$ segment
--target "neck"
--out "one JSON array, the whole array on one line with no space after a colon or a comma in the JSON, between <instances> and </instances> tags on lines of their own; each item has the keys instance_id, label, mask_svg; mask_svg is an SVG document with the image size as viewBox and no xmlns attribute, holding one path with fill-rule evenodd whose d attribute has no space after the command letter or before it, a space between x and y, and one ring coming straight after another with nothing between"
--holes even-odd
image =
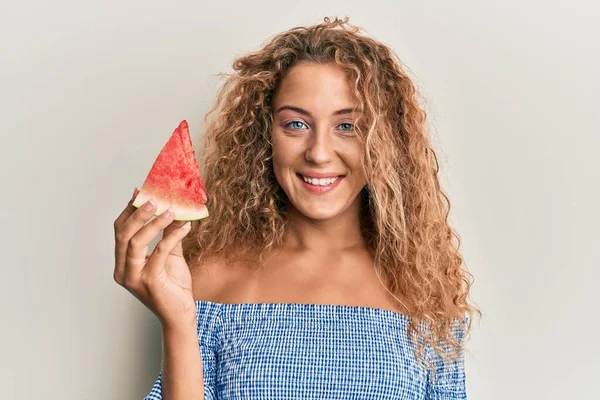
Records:
<instances>
[{"instance_id":1,"label":"neck","mask_svg":"<svg viewBox=\"0 0 600 400\"><path fill-rule=\"evenodd\" d=\"M339 215L327 220L316 220L307 217L290 204L288 206L288 222L285 233L284 246L285 247L301 251L312 251L321 253L331 251L346 250L364 246L364 239L361 234L360 217L361 203L360 205L360 195L356 201Z\"/></svg>"}]
</instances>

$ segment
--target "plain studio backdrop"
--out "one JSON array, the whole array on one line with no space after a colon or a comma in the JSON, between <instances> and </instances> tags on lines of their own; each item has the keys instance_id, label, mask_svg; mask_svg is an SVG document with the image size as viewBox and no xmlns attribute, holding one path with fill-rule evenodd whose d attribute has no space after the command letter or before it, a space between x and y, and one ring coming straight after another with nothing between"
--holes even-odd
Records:
<instances>
[{"instance_id":1,"label":"plain studio backdrop","mask_svg":"<svg viewBox=\"0 0 600 400\"><path fill-rule=\"evenodd\" d=\"M0 398L7 399L140 399L148 392L160 369L161 333L156 317L113 280L113 221L129 200L134 186L140 187L157 153L182 118L189 120L196 149L203 129L202 119L214 100L220 72L229 72L234 57L257 48L271 36L287 28L321 22L325 16L347 16L374 37L391 46L405 64L423 96L431 132L442 168L442 183L452 202L451 222L461 236L463 256L475 279L471 298L482 308L485 317L475 325L466 360L469 399L590 399L597 390L600 354L598 342L599 218L600 147L599 6L594 1L318 1L170 2L150 0L38 1L3 2L0 17L0 112L2 191L1 207L2 237Z\"/></svg>"}]
</instances>

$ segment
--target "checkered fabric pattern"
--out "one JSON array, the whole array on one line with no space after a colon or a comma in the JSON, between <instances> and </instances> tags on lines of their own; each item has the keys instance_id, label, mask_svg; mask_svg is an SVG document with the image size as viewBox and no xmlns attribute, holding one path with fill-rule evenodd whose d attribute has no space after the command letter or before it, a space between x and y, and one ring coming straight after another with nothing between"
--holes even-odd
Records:
<instances>
[{"instance_id":1,"label":"checkered fabric pattern","mask_svg":"<svg viewBox=\"0 0 600 400\"><path fill-rule=\"evenodd\" d=\"M435 382L430 381L431 374L425 365L416 360L407 332L410 317L390 310L359 306L289 303L258 303L226 304L207 301L196 301L198 333L204 378L205 400L262 399L335 400L339 399L450 400L466 399L464 360L464 353L456 361L446 362L428 345L425 355L436 369ZM160 373L145 400L162 400L161 377ZM455 331L461 339L463 332Z\"/></svg>"}]
</instances>

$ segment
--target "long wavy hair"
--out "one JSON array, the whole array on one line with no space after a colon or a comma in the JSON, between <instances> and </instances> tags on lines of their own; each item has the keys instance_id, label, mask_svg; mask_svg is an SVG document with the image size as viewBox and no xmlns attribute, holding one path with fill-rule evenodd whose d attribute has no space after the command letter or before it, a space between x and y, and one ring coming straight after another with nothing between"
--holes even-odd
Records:
<instances>
[{"instance_id":1,"label":"long wavy hair","mask_svg":"<svg viewBox=\"0 0 600 400\"><path fill-rule=\"evenodd\" d=\"M272 126L271 97L285 73L298 62L334 63L345 71L359 104L355 129L364 147L363 166L368 182L362 193L361 231L374 259L376 273L383 285L411 317L410 336L420 346L415 346L416 356L427 364L432 365L422 354L428 343L446 360L460 356L466 334L470 331L473 314L481 312L467 301L473 277L465 268L459 249L460 238L447 222L451 203L438 182L439 165L427 134L426 114L418 104L418 92L393 51L385 45L361 33L361 29L349 23L347 19L325 19L323 23L307 27L296 27L274 36L259 50L239 57L233 61L233 73L223 74L226 78L217 95L216 103L207 114L201 167L208 196L209 217L195 223L183 243L185 257L192 269L201 265L205 257L218 254L230 261L243 261L252 266L282 244L285 227L287 197L274 177L270 137Z\"/></svg>"}]
</instances>

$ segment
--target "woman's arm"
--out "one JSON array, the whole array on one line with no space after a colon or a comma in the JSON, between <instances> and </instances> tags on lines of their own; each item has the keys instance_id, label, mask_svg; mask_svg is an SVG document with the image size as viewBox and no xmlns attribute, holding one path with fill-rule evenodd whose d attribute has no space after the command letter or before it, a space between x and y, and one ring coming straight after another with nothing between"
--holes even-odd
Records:
<instances>
[{"instance_id":1,"label":"woman's arm","mask_svg":"<svg viewBox=\"0 0 600 400\"><path fill-rule=\"evenodd\" d=\"M202 367L202 362L198 339L197 326L190 326L188 327L163 327L162 393L164 400L204 400L204 381Z\"/></svg>"},{"instance_id":2,"label":"woman's arm","mask_svg":"<svg viewBox=\"0 0 600 400\"><path fill-rule=\"evenodd\" d=\"M195 324L189 319L187 323L162 325L163 342L162 368L154 384L144 400L214 400L218 398L216 390L217 372L217 358L219 350L219 344L218 333L221 321L219 314L220 310L215 303L202 303L196 308L197 314L197 320Z\"/></svg>"}]
</instances>

